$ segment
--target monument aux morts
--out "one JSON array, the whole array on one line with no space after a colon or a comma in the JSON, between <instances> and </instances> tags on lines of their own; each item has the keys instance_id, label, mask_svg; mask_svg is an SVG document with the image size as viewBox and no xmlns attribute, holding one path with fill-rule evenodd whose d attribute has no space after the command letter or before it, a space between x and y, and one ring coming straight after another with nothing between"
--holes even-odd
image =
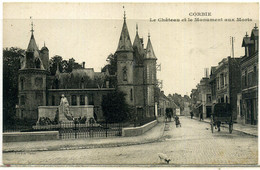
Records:
<instances>
[{"instance_id":1,"label":"monument aux morts","mask_svg":"<svg viewBox=\"0 0 260 170\"><path fill-rule=\"evenodd\" d=\"M100 121L104 120L101 105L103 96L118 89L126 94L126 101L130 106L134 107L138 118L155 117L155 104L158 103L156 96L156 84L157 80L156 73L156 58L149 34L146 48L144 48L143 39L138 36L138 25L136 25L136 36L132 45L127 26L125 13L124 16L123 25L117 49L115 53L117 56L117 73L114 75L109 74L108 69L104 72L94 72L94 68L87 68L83 65L83 69L74 69L69 73L62 73L57 65L56 75L50 75L49 62L49 50L45 45L39 50L35 41L33 25L31 31L31 36L25 56L21 58L21 68L19 71L19 95L18 93L19 102L17 106L17 117L21 119L31 119L36 121L43 116L54 119L56 113L61 101L61 96L64 95L69 103L69 110L72 115L77 113L78 116L87 115L95 115L96 121ZM116 77L117 81L117 85L113 86L108 77ZM99 84L93 84L88 82L99 78Z\"/></svg>"}]
</instances>

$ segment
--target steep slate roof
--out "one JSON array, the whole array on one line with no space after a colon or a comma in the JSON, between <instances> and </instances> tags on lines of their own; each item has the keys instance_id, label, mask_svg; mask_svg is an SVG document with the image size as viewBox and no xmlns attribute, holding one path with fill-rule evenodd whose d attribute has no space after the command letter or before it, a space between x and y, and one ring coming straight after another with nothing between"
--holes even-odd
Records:
<instances>
[{"instance_id":1,"label":"steep slate roof","mask_svg":"<svg viewBox=\"0 0 260 170\"><path fill-rule=\"evenodd\" d=\"M256 40L258 37L259 32L258 29L253 29L251 33L251 40Z\"/></svg>"},{"instance_id":2,"label":"steep slate roof","mask_svg":"<svg viewBox=\"0 0 260 170\"><path fill-rule=\"evenodd\" d=\"M250 40L250 37L245 37L243 38L242 47L246 47L245 46L253 44L253 40Z\"/></svg>"},{"instance_id":3,"label":"steep slate roof","mask_svg":"<svg viewBox=\"0 0 260 170\"><path fill-rule=\"evenodd\" d=\"M28 46L27 50L28 52L32 52L37 51L38 52L39 51L37 46L36 43L33 33L32 32L31 36Z\"/></svg>"},{"instance_id":4,"label":"steep slate roof","mask_svg":"<svg viewBox=\"0 0 260 170\"><path fill-rule=\"evenodd\" d=\"M157 59L154 52L151 42L150 38L150 34L148 37L148 41L146 49L146 53L145 58L148 59Z\"/></svg>"},{"instance_id":5,"label":"steep slate roof","mask_svg":"<svg viewBox=\"0 0 260 170\"><path fill-rule=\"evenodd\" d=\"M120 51L133 51L133 49L129 34L125 18L124 16L124 21L120 37L118 45L117 52Z\"/></svg>"},{"instance_id":6,"label":"steep slate roof","mask_svg":"<svg viewBox=\"0 0 260 170\"><path fill-rule=\"evenodd\" d=\"M133 44L133 48L136 54L134 55L136 56L134 56L138 63L142 63L144 57L145 51L144 51L142 43L140 37L139 39L138 30L138 26L137 29L135 39Z\"/></svg>"}]
</instances>

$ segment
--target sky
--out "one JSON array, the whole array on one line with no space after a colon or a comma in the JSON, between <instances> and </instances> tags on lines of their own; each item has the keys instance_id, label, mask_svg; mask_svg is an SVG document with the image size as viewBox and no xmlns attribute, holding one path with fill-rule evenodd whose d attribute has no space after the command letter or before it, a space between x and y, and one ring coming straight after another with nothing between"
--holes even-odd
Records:
<instances>
[{"instance_id":1,"label":"sky","mask_svg":"<svg viewBox=\"0 0 260 170\"><path fill-rule=\"evenodd\" d=\"M259 9L257 3L4 3L3 8L3 47L17 47L26 49L28 45L31 33L31 21L33 21L34 27L34 35L39 48L43 47L44 41L48 48L50 56L59 55L66 59L73 58L79 63L86 62L86 67L99 71L106 64L106 59L109 54L116 51L123 23L123 17L124 9L126 12L127 24L132 44L136 33L136 24L138 24L138 35L144 38L144 44L146 48L148 32L151 36L151 40L157 59L157 63L161 65L161 71L157 71L157 78L163 81L163 89L166 94L178 93L184 95L189 94L204 75L204 68L209 68L217 65L225 57L230 56L231 52L230 36L235 37L234 44L234 51L235 57L240 57L244 55L244 50L241 46L243 37L247 31L249 35L256 23L259 24ZM185 19L189 18L194 19L194 16L189 16L189 12L211 12L211 16L201 16L198 18L249 18L253 21L231 22L158 22L158 18ZM151 18L156 20L156 22L150 22Z\"/></svg>"}]
</instances>

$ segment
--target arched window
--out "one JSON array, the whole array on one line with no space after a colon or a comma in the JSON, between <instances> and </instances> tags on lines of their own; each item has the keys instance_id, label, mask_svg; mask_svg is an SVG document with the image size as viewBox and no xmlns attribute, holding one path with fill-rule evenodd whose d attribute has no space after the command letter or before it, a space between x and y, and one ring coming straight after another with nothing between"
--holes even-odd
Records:
<instances>
[{"instance_id":1,"label":"arched window","mask_svg":"<svg viewBox=\"0 0 260 170\"><path fill-rule=\"evenodd\" d=\"M21 86L21 90L24 90L24 79L22 77L20 80Z\"/></svg>"},{"instance_id":2,"label":"arched window","mask_svg":"<svg viewBox=\"0 0 260 170\"><path fill-rule=\"evenodd\" d=\"M133 98L133 92L131 88L130 93L130 99L132 102Z\"/></svg>"},{"instance_id":3,"label":"arched window","mask_svg":"<svg viewBox=\"0 0 260 170\"><path fill-rule=\"evenodd\" d=\"M123 68L123 81L127 81L127 70L126 66L124 67Z\"/></svg>"}]
</instances>

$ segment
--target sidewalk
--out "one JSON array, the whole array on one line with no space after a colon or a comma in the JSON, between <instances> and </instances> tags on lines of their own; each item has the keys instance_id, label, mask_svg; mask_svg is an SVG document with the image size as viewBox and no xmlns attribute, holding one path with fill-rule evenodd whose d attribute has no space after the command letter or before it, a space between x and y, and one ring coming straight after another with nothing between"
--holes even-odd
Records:
<instances>
[{"instance_id":1,"label":"sidewalk","mask_svg":"<svg viewBox=\"0 0 260 170\"><path fill-rule=\"evenodd\" d=\"M160 121L159 122L155 127L143 134L139 136L131 137L120 137L98 138L94 138L72 139L64 140L42 141L20 142L3 143L3 153L12 152L27 152L42 151L65 150L83 149L96 148L114 147L134 145L149 143L151 143L159 140L162 136L164 131L165 123Z\"/></svg>"},{"instance_id":2,"label":"sidewalk","mask_svg":"<svg viewBox=\"0 0 260 170\"><path fill-rule=\"evenodd\" d=\"M238 123L234 123L233 125L233 129L234 131L238 131L243 133L257 137L258 137L258 126L256 125L251 125L247 124L243 125ZM210 121L210 118L204 118L206 119L202 120L202 122L210 123L211 119ZM225 125L222 125L222 127L229 128L227 124L223 124ZM193 119L199 120L199 118L197 117L193 117ZM190 119L190 116L189 117Z\"/></svg>"}]
</instances>

